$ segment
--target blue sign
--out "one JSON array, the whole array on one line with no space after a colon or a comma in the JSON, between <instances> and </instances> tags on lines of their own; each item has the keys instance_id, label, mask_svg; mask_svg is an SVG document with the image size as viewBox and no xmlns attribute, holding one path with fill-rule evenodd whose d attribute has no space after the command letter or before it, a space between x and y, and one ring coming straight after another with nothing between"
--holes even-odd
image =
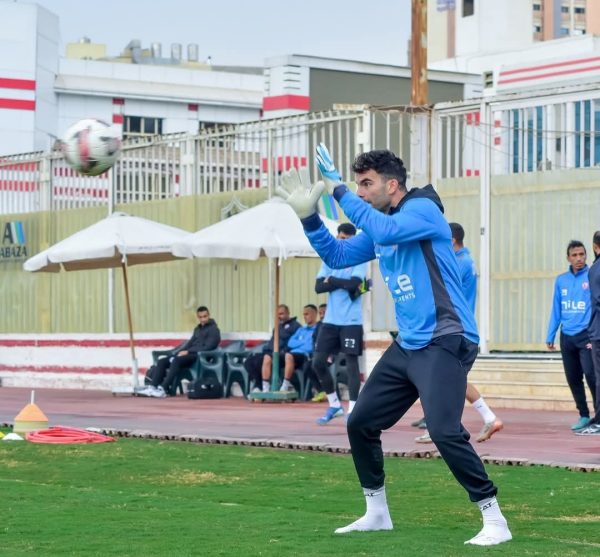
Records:
<instances>
[{"instance_id":1,"label":"blue sign","mask_svg":"<svg viewBox=\"0 0 600 557\"><path fill-rule=\"evenodd\" d=\"M2 238L2 243L0 246L0 260L5 260L27 258L27 253L26 240L23 223L23 221L5 222Z\"/></svg>"}]
</instances>

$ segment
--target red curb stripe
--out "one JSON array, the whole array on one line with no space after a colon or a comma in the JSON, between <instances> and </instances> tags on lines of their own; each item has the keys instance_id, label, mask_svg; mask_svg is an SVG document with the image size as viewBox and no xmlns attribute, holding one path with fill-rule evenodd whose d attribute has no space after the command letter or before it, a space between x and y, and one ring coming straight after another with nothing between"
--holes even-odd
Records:
<instances>
[{"instance_id":1,"label":"red curb stripe","mask_svg":"<svg viewBox=\"0 0 600 557\"><path fill-rule=\"evenodd\" d=\"M130 340L85 340L63 339L58 340L34 339L0 339L0 347L74 347L97 348L109 348L130 347ZM188 339L151 339L135 340L135 347L156 347L175 346Z\"/></svg>"},{"instance_id":2,"label":"red curb stripe","mask_svg":"<svg viewBox=\"0 0 600 557\"><path fill-rule=\"evenodd\" d=\"M125 367L93 367L89 368L78 366L52 366L46 365L40 366L30 365L18 366L0 365L0 371L19 373L74 373L81 374L104 375L114 375L131 374L131 368Z\"/></svg>"}]
</instances>

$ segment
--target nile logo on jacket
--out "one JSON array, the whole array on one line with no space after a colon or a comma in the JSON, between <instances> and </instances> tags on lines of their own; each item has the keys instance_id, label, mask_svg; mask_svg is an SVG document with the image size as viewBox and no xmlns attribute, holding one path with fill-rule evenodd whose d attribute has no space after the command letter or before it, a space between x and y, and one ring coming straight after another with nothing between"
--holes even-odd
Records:
<instances>
[{"instance_id":1,"label":"nile logo on jacket","mask_svg":"<svg viewBox=\"0 0 600 557\"><path fill-rule=\"evenodd\" d=\"M402 302L410 300L416 298L411 280L409 276L405 274L402 274L397 277L396 281L397 287L393 290L394 298L396 302Z\"/></svg>"},{"instance_id":2,"label":"nile logo on jacket","mask_svg":"<svg viewBox=\"0 0 600 557\"><path fill-rule=\"evenodd\" d=\"M25 258L29 255L27 253L26 240L22 221L6 222L3 227L2 242L0 249L0 259L4 260Z\"/></svg>"}]
</instances>

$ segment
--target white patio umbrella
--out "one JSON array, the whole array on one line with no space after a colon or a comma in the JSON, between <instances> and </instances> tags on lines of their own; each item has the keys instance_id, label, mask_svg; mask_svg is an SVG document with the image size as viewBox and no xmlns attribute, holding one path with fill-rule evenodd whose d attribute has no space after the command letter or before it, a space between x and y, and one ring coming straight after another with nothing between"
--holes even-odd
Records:
<instances>
[{"instance_id":1,"label":"white patio umbrella","mask_svg":"<svg viewBox=\"0 0 600 557\"><path fill-rule=\"evenodd\" d=\"M272 386L277 382L279 370L279 333L277 313L279 302L279 267L284 259L292 257L318 257L305 235L300 221L289 205L277 196L260 204L187 236L173 244L172 251L176 256L185 257L228 258L232 259L255 260L262 256L278 260L275 269L274 308L274 344ZM320 217L333 235L337 234L338 222Z\"/></svg>"},{"instance_id":2,"label":"white patio umbrella","mask_svg":"<svg viewBox=\"0 0 600 557\"><path fill-rule=\"evenodd\" d=\"M132 363L132 393L138 386L138 366L135 350L127 274L127 266L139 264L174 260L180 258L171 252L172 244L190 234L181 229L139 217L131 216L121 212L116 212L111 215L55 244L49 248L26 260L23 265L24 271L35 272L58 272L62 269L69 271L122 267Z\"/></svg>"}]
</instances>

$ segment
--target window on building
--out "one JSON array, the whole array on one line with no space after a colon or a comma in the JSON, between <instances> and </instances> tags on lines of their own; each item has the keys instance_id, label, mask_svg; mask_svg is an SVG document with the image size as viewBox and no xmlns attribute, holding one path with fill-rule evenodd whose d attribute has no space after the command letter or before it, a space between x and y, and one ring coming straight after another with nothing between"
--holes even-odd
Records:
<instances>
[{"instance_id":1,"label":"window on building","mask_svg":"<svg viewBox=\"0 0 600 557\"><path fill-rule=\"evenodd\" d=\"M534 33L540 33L541 31L541 25L534 25L533 27Z\"/></svg>"},{"instance_id":2,"label":"window on building","mask_svg":"<svg viewBox=\"0 0 600 557\"><path fill-rule=\"evenodd\" d=\"M561 13L569 13L569 7L567 6L561 6Z\"/></svg>"},{"instance_id":3,"label":"window on building","mask_svg":"<svg viewBox=\"0 0 600 557\"><path fill-rule=\"evenodd\" d=\"M579 28L575 28L573 31L573 35L583 35L586 33L585 29Z\"/></svg>"},{"instance_id":4,"label":"window on building","mask_svg":"<svg viewBox=\"0 0 600 557\"><path fill-rule=\"evenodd\" d=\"M575 14L585 14L585 7L575 7L574 10Z\"/></svg>"},{"instance_id":5,"label":"window on building","mask_svg":"<svg viewBox=\"0 0 600 557\"><path fill-rule=\"evenodd\" d=\"M124 116L123 129L123 133L124 137L130 137L148 135L158 135L162 134L162 129L163 119L151 117L129 116Z\"/></svg>"},{"instance_id":6,"label":"window on building","mask_svg":"<svg viewBox=\"0 0 600 557\"><path fill-rule=\"evenodd\" d=\"M563 36L568 36L569 34L569 28L561 27L560 30L560 35Z\"/></svg>"},{"instance_id":7,"label":"window on building","mask_svg":"<svg viewBox=\"0 0 600 557\"><path fill-rule=\"evenodd\" d=\"M541 5L539 4L533 4L533 11L541 11Z\"/></svg>"},{"instance_id":8,"label":"window on building","mask_svg":"<svg viewBox=\"0 0 600 557\"><path fill-rule=\"evenodd\" d=\"M462 16L465 17L474 15L474 6L475 0L463 0L463 3Z\"/></svg>"}]
</instances>

